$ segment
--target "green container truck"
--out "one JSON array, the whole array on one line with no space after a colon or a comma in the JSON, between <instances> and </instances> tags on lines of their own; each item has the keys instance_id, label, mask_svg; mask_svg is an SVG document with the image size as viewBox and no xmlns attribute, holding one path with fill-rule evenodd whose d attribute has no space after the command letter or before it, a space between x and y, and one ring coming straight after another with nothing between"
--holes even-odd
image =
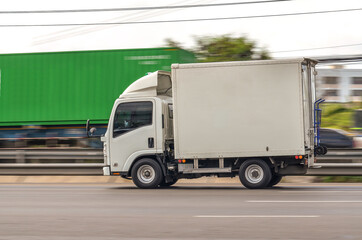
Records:
<instances>
[{"instance_id":1,"label":"green container truck","mask_svg":"<svg viewBox=\"0 0 362 240\"><path fill-rule=\"evenodd\" d=\"M63 138L76 138L84 136L84 125L87 119L92 119L92 123L106 126L114 100L135 80L148 73L158 70L170 71L171 63L191 63L196 61L193 53L177 48L155 48L151 49L139 49L107 50L37 53L0 54L0 140Z\"/></svg>"}]
</instances>

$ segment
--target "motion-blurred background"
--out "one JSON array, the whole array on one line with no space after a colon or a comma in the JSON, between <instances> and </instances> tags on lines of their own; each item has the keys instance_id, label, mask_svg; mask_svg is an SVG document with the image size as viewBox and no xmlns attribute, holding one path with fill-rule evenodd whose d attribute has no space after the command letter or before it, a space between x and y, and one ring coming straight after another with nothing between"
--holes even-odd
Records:
<instances>
[{"instance_id":1,"label":"motion-blurred background","mask_svg":"<svg viewBox=\"0 0 362 240\"><path fill-rule=\"evenodd\" d=\"M362 148L362 42L359 26L361 19L362 5L360 1L301 0L227 1L216 0L154 1L53 1L37 0L33 1L15 0L2 5L0 11L0 127L0 158L3 163L28 163L52 161L44 152L50 149L101 149L102 145L98 137L105 132L113 102L132 82L151 71L162 70L170 71L171 63L211 62L216 61L235 61L306 57L320 60L317 70L317 97L324 98L321 139L322 144L330 148ZM85 125L87 118L97 129L93 138L86 138ZM84 161L83 153L75 160L73 151L66 157L63 150L63 162ZM44 151L32 157L24 156L35 149ZM99 156L85 160L91 162L101 161ZM60 160L54 156L53 162Z\"/></svg>"}]
</instances>

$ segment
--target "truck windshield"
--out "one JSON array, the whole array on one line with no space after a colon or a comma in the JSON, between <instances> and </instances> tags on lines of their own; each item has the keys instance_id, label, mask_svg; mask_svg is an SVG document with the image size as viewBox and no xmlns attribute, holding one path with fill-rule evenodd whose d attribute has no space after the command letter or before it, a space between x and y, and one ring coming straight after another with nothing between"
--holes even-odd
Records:
<instances>
[{"instance_id":1,"label":"truck windshield","mask_svg":"<svg viewBox=\"0 0 362 240\"><path fill-rule=\"evenodd\" d=\"M116 137L130 131L143 126L152 125L152 112L153 106L152 102L137 102L123 103L119 104L116 110L114 119L113 130L113 137Z\"/></svg>"}]
</instances>

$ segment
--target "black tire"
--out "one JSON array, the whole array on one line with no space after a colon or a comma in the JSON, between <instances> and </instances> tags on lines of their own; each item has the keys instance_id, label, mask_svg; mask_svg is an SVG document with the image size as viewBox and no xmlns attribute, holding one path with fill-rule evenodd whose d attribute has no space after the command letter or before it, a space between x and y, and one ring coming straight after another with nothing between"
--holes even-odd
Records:
<instances>
[{"instance_id":1,"label":"black tire","mask_svg":"<svg viewBox=\"0 0 362 240\"><path fill-rule=\"evenodd\" d=\"M163 180L163 175L162 170L160 166L155 160L148 158L144 158L135 163L132 169L131 173L132 179L134 183L137 187L147 189L154 188L158 187Z\"/></svg>"},{"instance_id":2,"label":"black tire","mask_svg":"<svg viewBox=\"0 0 362 240\"><path fill-rule=\"evenodd\" d=\"M271 169L268 164L264 161L260 159L249 159L251 160L247 160L241 164L239 171L239 177L241 182L246 188L253 189L258 189L267 187L271 180L272 176Z\"/></svg>"},{"instance_id":3,"label":"black tire","mask_svg":"<svg viewBox=\"0 0 362 240\"><path fill-rule=\"evenodd\" d=\"M276 185L282 180L283 176L277 174L273 174L269 183L267 186L268 187L274 187L272 186Z\"/></svg>"},{"instance_id":4,"label":"black tire","mask_svg":"<svg viewBox=\"0 0 362 240\"><path fill-rule=\"evenodd\" d=\"M171 182L167 182L167 183L163 180L160 185L162 187L169 187L175 184L178 180L178 178L174 178Z\"/></svg>"},{"instance_id":5,"label":"black tire","mask_svg":"<svg viewBox=\"0 0 362 240\"><path fill-rule=\"evenodd\" d=\"M323 151L323 155L327 154L328 150L328 148L327 147L322 145Z\"/></svg>"},{"instance_id":6,"label":"black tire","mask_svg":"<svg viewBox=\"0 0 362 240\"><path fill-rule=\"evenodd\" d=\"M324 155L325 150L324 147L320 146L316 146L314 150L315 151L315 155L318 156Z\"/></svg>"}]
</instances>

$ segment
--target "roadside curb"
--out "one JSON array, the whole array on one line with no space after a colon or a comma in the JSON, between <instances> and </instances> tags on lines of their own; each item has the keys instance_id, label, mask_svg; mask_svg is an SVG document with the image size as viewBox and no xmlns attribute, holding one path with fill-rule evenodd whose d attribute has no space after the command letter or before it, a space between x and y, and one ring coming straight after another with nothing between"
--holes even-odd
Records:
<instances>
[{"instance_id":1,"label":"roadside curb","mask_svg":"<svg viewBox=\"0 0 362 240\"><path fill-rule=\"evenodd\" d=\"M111 183L132 183L131 180L124 179L118 176L0 176L0 184L9 184L14 183L18 184L31 183L98 183L102 184ZM204 177L196 179L182 179L177 182L183 184L193 183L210 184L218 183L223 184L240 184L240 181L238 177L230 178ZM282 183L310 183L315 181L315 177L307 176L288 176L283 179Z\"/></svg>"}]
</instances>

